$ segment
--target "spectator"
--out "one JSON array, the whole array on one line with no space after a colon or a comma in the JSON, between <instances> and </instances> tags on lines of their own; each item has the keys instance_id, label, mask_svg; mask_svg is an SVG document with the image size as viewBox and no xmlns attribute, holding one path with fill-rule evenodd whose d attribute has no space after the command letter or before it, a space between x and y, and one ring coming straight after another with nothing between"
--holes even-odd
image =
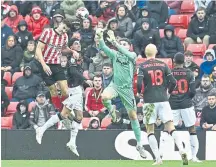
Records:
<instances>
[{"instance_id":1,"label":"spectator","mask_svg":"<svg viewBox=\"0 0 216 167\"><path fill-rule=\"evenodd\" d=\"M195 7L195 11L197 11L197 9L201 7L205 9L206 9L208 5L212 0L194 0Z\"/></svg>"},{"instance_id":2,"label":"spectator","mask_svg":"<svg viewBox=\"0 0 216 167\"><path fill-rule=\"evenodd\" d=\"M7 81L3 79L4 75L4 71L1 71L1 115L3 118L4 114L4 113L6 109L10 103L9 99L5 91L5 86L7 85Z\"/></svg>"},{"instance_id":3,"label":"spectator","mask_svg":"<svg viewBox=\"0 0 216 167\"><path fill-rule=\"evenodd\" d=\"M15 4L18 8L18 10L23 17L25 17L25 16L30 14L31 12L32 7L37 5L38 2L34 1L23 0L21 1L15 1Z\"/></svg>"},{"instance_id":4,"label":"spectator","mask_svg":"<svg viewBox=\"0 0 216 167\"><path fill-rule=\"evenodd\" d=\"M216 42L216 5L215 1L211 1L208 5L207 9L206 10L206 14L209 18L209 36L210 36L209 40L209 44L215 44Z\"/></svg>"},{"instance_id":5,"label":"spectator","mask_svg":"<svg viewBox=\"0 0 216 167\"><path fill-rule=\"evenodd\" d=\"M124 4L127 8L128 12L128 17L131 18L132 22L136 22L136 21L139 17L139 9L136 4L136 0L125 0L124 3Z\"/></svg>"},{"instance_id":6,"label":"spectator","mask_svg":"<svg viewBox=\"0 0 216 167\"><path fill-rule=\"evenodd\" d=\"M31 41L28 41L27 45L27 49L24 51L24 55L20 65L20 71L23 72L24 70L24 68L25 64L29 64L34 60L35 56L35 48L36 50L35 46L35 42L33 40L29 40Z\"/></svg>"},{"instance_id":7,"label":"spectator","mask_svg":"<svg viewBox=\"0 0 216 167\"><path fill-rule=\"evenodd\" d=\"M95 117L91 117L89 124L88 130L89 129L95 129L93 130L97 129L100 129L100 122L99 118Z\"/></svg>"},{"instance_id":8,"label":"spectator","mask_svg":"<svg viewBox=\"0 0 216 167\"><path fill-rule=\"evenodd\" d=\"M96 1L84 1L85 8L88 10L90 15L95 16L96 11L98 7L98 2Z\"/></svg>"},{"instance_id":9,"label":"spectator","mask_svg":"<svg viewBox=\"0 0 216 167\"><path fill-rule=\"evenodd\" d=\"M3 20L1 20L1 47L3 48L4 47L9 36L14 35L13 31L12 30L9 26L5 24Z\"/></svg>"},{"instance_id":10,"label":"spectator","mask_svg":"<svg viewBox=\"0 0 216 167\"><path fill-rule=\"evenodd\" d=\"M208 100L207 99L208 95L212 93L216 93L216 87L215 89L211 83L210 78L208 75L204 74L201 79L201 83L200 87L196 90L196 94L194 98L192 99L193 105L195 109L197 117L200 117L200 113L201 113L203 108L208 104Z\"/></svg>"},{"instance_id":11,"label":"spectator","mask_svg":"<svg viewBox=\"0 0 216 167\"><path fill-rule=\"evenodd\" d=\"M145 57L145 55L144 51L146 46L151 43L155 45L158 49L159 51L160 45L160 40L159 33L154 30L150 27L150 20L148 18L144 18L143 20L141 29L136 32L133 39L134 39L134 47L136 54L137 52L138 57ZM142 55L144 56L141 56Z\"/></svg>"},{"instance_id":12,"label":"spectator","mask_svg":"<svg viewBox=\"0 0 216 167\"><path fill-rule=\"evenodd\" d=\"M187 51L183 54L185 55L185 59L184 68L187 68L191 70L192 71L196 71L194 70L198 68L199 70L199 66L195 63L193 61L193 53L191 51Z\"/></svg>"},{"instance_id":13,"label":"spectator","mask_svg":"<svg viewBox=\"0 0 216 167\"><path fill-rule=\"evenodd\" d=\"M148 1L147 0L146 5L150 11L152 15L153 19L154 17L158 23L160 29L165 27L167 23L168 17L168 5L163 1Z\"/></svg>"},{"instance_id":14,"label":"spectator","mask_svg":"<svg viewBox=\"0 0 216 167\"><path fill-rule=\"evenodd\" d=\"M102 0L104 1L99 1L99 5L97 9L95 14L97 18L98 16L99 20L104 20L106 22L110 19L114 17L115 17L115 12L118 5L119 4L115 1L117 0Z\"/></svg>"},{"instance_id":15,"label":"spectator","mask_svg":"<svg viewBox=\"0 0 216 167\"><path fill-rule=\"evenodd\" d=\"M80 34L77 32L79 32L81 28L81 24L79 19L74 19L72 22L70 30L72 31L68 34L71 34L67 36L71 37L72 35L72 38L74 33L78 33L80 37Z\"/></svg>"},{"instance_id":16,"label":"spectator","mask_svg":"<svg viewBox=\"0 0 216 167\"><path fill-rule=\"evenodd\" d=\"M30 113L28 111L28 104L25 103L27 102L19 102L16 108L17 111L16 112L13 116L13 129L25 129L29 128L30 124L29 123L29 119Z\"/></svg>"},{"instance_id":17,"label":"spectator","mask_svg":"<svg viewBox=\"0 0 216 167\"><path fill-rule=\"evenodd\" d=\"M102 82L104 90L112 81L113 77L113 68L111 63L104 63L103 65L102 74L102 78L103 82ZM121 110L119 109L124 108L124 106L121 101L120 97L115 97L117 98L112 99L112 104L116 106L116 110Z\"/></svg>"},{"instance_id":18,"label":"spectator","mask_svg":"<svg viewBox=\"0 0 216 167\"><path fill-rule=\"evenodd\" d=\"M23 50L25 50L27 46L28 41L33 40L33 38L32 33L27 30L28 26L27 28L27 24L25 20L21 20L18 25L18 30L20 31L16 33L16 38L18 43L19 43Z\"/></svg>"},{"instance_id":19,"label":"spectator","mask_svg":"<svg viewBox=\"0 0 216 167\"><path fill-rule=\"evenodd\" d=\"M30 114L30 118L29 122L31 126L31 128L34 128L35 130L39 127L43 126L50 117L56 114L55 109L53 105L49 103L45 96L46 95L42 92L40 90L37 94L36 100L36 104L32 109L31 113ZM54 126L49 129L56 129L56 126Z\"/></svg>"},{"instance_id":20,"label":"spectator","mask_svg":"<svg viewBox=\"0 0 216 167\"><path fill-rule=\"evenodd\" d=\"M182 1L170 0L165 0L166 4L167 3L169 11L169 15L177 14L181 13L180 12Z\"/></svg>"},{"instance_id":21,"label":"spectator","mask_svg":"<svg viewBox=\"0 0 216 167\"><path fill-rule=\"evenodd\" d=\"M25 19L27 23L28 27L28 31L31 32L32 32L34 40L38 40L41 35L43 30L46 26L50 24L48 18L42 15L42 11L40 7L36 6L32 8L31 14L30 16L26 16Z\"/></svg>"},{"instance_id":22,"label":"spectator","mask_svg":"<svg viewBox=\"0 0 216 167\"><path fill-rule=\"evenodd\" d=\"M154 29L158 30L159 26L158 28L158 22L152 17L148 7L146 6L142 7L140 10L140 14L138 20L136 22L135 26L133 30L133 34L134 33L139 30L140 30L142 26L143 18L149 18L150 23L150 27L153 29Z\"/></svg>"},{"instance_id":23,"label":"spectator","mask_svg":"<svg viewBox=\"0 0 216 167\"><path fill-rule=\"evenodd\" d=\"M180 38L175 35L174 28L172 25L166 25L164 29L164 38L161 39L160 56L164 58L171 58L173 59L175 54L179 52L184 53L184 48Z\"/></svg>"},{"instance_id":24,"label":"spectator","mask_svg":"<svg viewBox=\"0 0 216 167\"><path fill-rule=\"evenodd\" d=\"M202 74L208 74L209 76L212 72L213 65L214 67L216 64L215 53L213 49L207 49L205 52L205 54L203 58L205 60L202 64L201 62L200 69L200 76L204 75Z\"/></svg>"},{"instance_id":25,"label":"spectator","mask_svg":"<svg viewBox=\"0 0 216 167\"><path fill-rule=\"evenodd\" d=\"M216 87L216 65L215 65L212 70L212 73L210 77L211 77L211 81L215 89Z\"/></svg>"},{"instance_id":26,"label":"spectator","mask_svg":"<svg viewBox=\"0 0 216 167\"><path fill-rule=\"evenodd\" d=\"M55 0L49 0L47 1L42 1L40 5L41 8L46 17L51 18L52 18L54 14L56 11L56 10L60 9L60 2Z\"/></svg>"},{"instance_id":27,"label":"spectator","mask_svg":"<svg viewBox=\"0 0 216 167\"><path fill-rule=\"evenodd\" d=\"M5 71L9 71L9 72L13 73L17 71L18 71L19 67L20 64L23 56L23 52L22 48L18 45L16 44L16 40L15 36L9 36L6 42L6 44L4 48L2 48L1 53L2 57L1 58L1 70Z\"/></svg>"},{"instance_id":28,"label":"spectator","mask_svg":"<svg viewBox=\"0 0 216 167\"><path fill-rule=\"evenodd\" d=\"M200 123L201 128L205 130L212 130L216 131L216 94L212 93L208 95L208 105L203 108L202 111Z\"/></svg>"},{"instance_id":29,"label":"spectator","mask_svg":"<svg viewBox=\"0 0 216 167\"><path fill-rule=\"evenodd\" d=\"M189 24L189 26L187 32L187 37L184 41L184 42L186 49L189 44L193 44L197 43L199 44L203 43L204 44L208 47L209 43L209 29L208 18L206 16L205 9L201 7L197 9L196 14L192 19Z\"/></svg>"},{"instance_id":30,"label":"spectator","mask_svg":"<svg viewBox=\"0 0 216 167\"><path fill-rule=\"evenodd\" d=\"M62 9L59 9L55 10L55 12L53 14L50 26L51 27L53 28L58 27L58 26L62 21L65 17L64 11Z\"/></svg>"},{"instance_id":31,"label":"spectator","mask_svg":"<svg viewBox=\"0 0 216 167\"><path fill-rule=\"evenodd\" d=\"M212 1L208 3L208 5L206 9L206 12L207 16L215 17L216 15L215 16L216 12L216 2L213 0Z\"/></svg>"},{"instance_id":32,"label":"spectator","mask_svg":"<svg viewBox=\"0 0 216 167\"><path fill-rule=\"evenodd\" d=\"M93 82L94 86L93 89L92 89L87 93L85 101L85 109L88 113L87 112L87 116L94 117L98 117L101 121L107 114L106 110L107 110L104 106L102 102L101 96L102 90L103 92L102 83L102 77L100 76L96 76L93 78Z\"/></svg>"},{"instance_id":33,"label":"spectator","mask_svg":"<svg viewBox=\"0 0 216 167\"><path fill-rule=\"evenodd\" d=\"M96 25L95 30L98 28L105 29L106 28L106 24L103 20L99 20L97 26Z\"/></svg>"},{"instance_id":34,"label":"spectator","mask_svg":"<svg viewBox=\"0 0 216 167\"><path fill-rule=\"evenodd\" d=\"M10 10L10 6L7 1L3 0L1 0L1 19L4 19L7 15Z\"/></svg>"},{"instance_id":35,"label":"spectator","mask_svg":"<svg viewBox=\"0 0 216 167\"><path fill-rule=\"evenodd\" d=\"M8 11L8 16L4 19L4 23L8 25L10 27L11 27L14 33L18 32L18 27L17 27L19 22L22 20L23 20L23 16L18 13L18 11L17 6L13 5L10 7L9 13Z\"/></svg>"},{"instance_id":36,"label":"spectator","mask_svg":"<svg viewBox=\"0 0 216 167\"><path fill-rule=\"evenodd\" d=\"M13 88L12 97L13 97L11 101L16 101L25 100L29 103L33 101L34 101L38 91L39 91L42 80L41 78L33 74L32 73L31 67L28 65L26 65L23 72L24 74L24 75L16 80Z\"/></svg>"},{"instance_id":37,"label":"spectator","mask_svg":"<svg viewBox=\"0 0 216 167\"><path fill-rule=\"evenodd\" d=\"M90 63L89 68L89 75L90 79L92 79L95 77L93 76L100 75L102 74L103 64L107 63L111 63L111 61L109 57L102 51L98 51L100 52L96 53L96 56L92 58L92 63Z\"/></svg>"},{"instance_id":38,"label":"spectator","mask_svg":"<svg viewBox=\"0 0 216 167\"><path fill-rule=\"evenodd\" d=\"M67 19L71 22L74 22L72 21L76 20L76 10L81 7L85 7L84 6L83 0L75 0L77 1L71 0L63 0L60 5L60 9L64 10L65 15L66 19Z\"/></svg>"},{"instance_id":39,"label":"spectator","mask_svg":"<svg viewBox=\"0 0 216 167\"><path fill-rule=\"evenodd\" d=\"M130 38L132 34L133 28L132 21L130 17L128 17L128 11L126 6L125 5L121 5L117 7L116 12L116 18L118 21L118 27L119 31L124 32L124 36L127 38Z\"/></svg>"}]
</instances>

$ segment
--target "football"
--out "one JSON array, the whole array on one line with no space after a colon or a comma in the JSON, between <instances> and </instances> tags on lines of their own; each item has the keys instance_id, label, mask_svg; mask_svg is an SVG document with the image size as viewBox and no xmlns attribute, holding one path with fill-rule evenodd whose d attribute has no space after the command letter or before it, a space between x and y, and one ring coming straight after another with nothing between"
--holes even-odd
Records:
<instances>
[{"instance_id":1,"label":"football","mask_svg":"<svg viewBox=\"0 0 216 167\"><path fill-rule=\"evenodd\" d=\"M81 7L77 9L76 13L76 17L79 19L83 20L87 18L88 18L89 14L89 12L85 7Z\"/></svg>"}]
</instances>

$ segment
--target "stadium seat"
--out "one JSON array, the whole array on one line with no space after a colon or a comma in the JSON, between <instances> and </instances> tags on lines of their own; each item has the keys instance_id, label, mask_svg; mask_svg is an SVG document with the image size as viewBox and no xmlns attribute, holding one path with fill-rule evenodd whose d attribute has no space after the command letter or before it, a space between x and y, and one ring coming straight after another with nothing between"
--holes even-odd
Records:
<instances>
[{"instance_id":1,"label":"stadium seat","mask_svg":"<svg viewBox=\"0 0 216 167\"><path fill-rule=\"evenodd\" d=\"M199 67L203 61L203 59L201 58L195 58L193 59L194 63L196 63Z\"/></svg>"},{"instance_id":2,"label":"stadium seat","mask_svg":"<svg viewBox=\"0 0 216 167\"><path fill-rule=\"evenodd\" d=\"M11 82L12 76L10 72L5 72L4 75L3 80L4 78L7 82L7 86L11 86Z\"/></svg>"},{"instance_id":3,"label":"stadium seat","mask_svg":"<svg viewBox=\"0 0 216 167\"><path fill-rule=\"evenodd\" d=\"M184 39L188 36L186 36L187 32L187 29L180 29L177 34L177 35L182 41L183 43Z\"/></svg>"},{"instance_id":4,"label":"stadium seat","mask_svg":"<svg viewBox=\"0 0 216 167\"><path fill-rule=\"evenodd\" d=\"M213 48L216 44L210 44L208 47L208 49L213 49Z\"/></svg>"},{"instance_id":5,"label":"stadium seat","mask_svg":"<svg viewBox=\"0 0 216 167\"><path fill-rule=\"evenodd\" d=\"M89 71L87 70L83 72L83 76L87 79L91 79L89 77Z\"/></svg>"},{"instance_id":6,"label":"stadium seat","mask_svg":"<svg viewBox=\"0 0 216 167\"><path fill-rule=\"evenodd\" d=\"M91 19L92 23L92 24L93 29L96 25L97 27L98 22L98 18L95 16L89 15L88 17Z\"/></svg>"},{"instance_id":7,"label":"stadium seat","mask_svg":"<svg viewBox=\"0 0 216 167\"><path fill-rule=\"evenodd\" d=\"M191 51L192 52L194 56L198 56L203 57L206 49L206 45L202 44L189 44L187 48L185 49Z\"/></svg>"},{"instance_id":8,"label":"stadium seat","mask_svg":"<svg viewBox=\"0 0 216 167\"><path fill-rule=\"evenodd\" d=\"M32 103L29 103L28 107L28 111L31 112L33 107L37 104L34 102L30 102Z\"/></svg>"},{"instance_id":9,"label":"stadium seat","mask_svg":"<svg viewBox=\"0 0 216 167\"><path fill-rule=\"evenodd\" d=\"M13 86L15 82L19 77L23 76L23 72L15 72L12 77L12 84Z\"/></svg>"},{"instance_id":10,"label":"stadium seat","mask_svg":"<svg viewBox=\"0 0 216 167\"><path fill-rule=\"evenodd\" d=\"M180 13L194 13L195 11L195 7L194 0L183 0L182 4L181 5Z\"/></svg>"},{"instance_id":11,"label":"stadium seat","mask_svg":"<svg viewBox=\"0 0 216 167\"><path fill-rule=\"evenodd\" d=\"M87 128L88 128L89 124L91 118L85 118L85 116L82 120L82 125L84 129Z\"/></svg>"},{"instance_id":12,"label":"stadium seat","mask_svg":"<svg viewBox=\"0 0 216 167\"><path fill-rule=\"evenodd\" d=\"M109 124L110 126L111 122L111 118L104 118L101 123L101 127L102 129L106 129Z\"/></svg>"},{"instance_id":13,"label":"stadium seat","mask_svg":"<svg viewBox=\"0 0 216 167\"><path fill-rule=\"evenodd\" d=\"M10 101L12 98L13 87L5 87L5 91Z\"/></svg>"},{"instance_id":14,"label":"stadium seat","mask_svg":"<svg viewBox=\"0 0 216 167\"><path fill-rule=\"evenodd\" d=\"M171 17L170 15L169 24L170 24L176 27L179 27L187 29L188 25L188 16L186 15L172 15Z\"/></svg>"},{"instance_id":15,"label":"stadium seat","mask_svg":"<svg viewBox=\"0 0 216 167\"><path fill-rule=\"evenodd\" d=\"M17 104L20 102L10 102L10 103L7 109L5 114L8 115L13 115L16 111Z\"/></svg>"},{"instance_id":16,"label":"stadium seat","mask_svg":"<svg viewBox=\"0 0 216 167\"><path fill-rule=\"evenodd\" d=\"M160 38L163 38L164 36L164 29L159 29Z\"/></svg>"},{"instance_id":17,"label":"stadium seat","mask_svg":"<svg viewBox=\"0 0 216 167\"><path fill-rule=\"evenodd\" d=\"M12 116L10 117L1 117L1 128L4 129L12 129L13 123L12 124L13 120L13 117Z\"/></svg>"}]
</instances>

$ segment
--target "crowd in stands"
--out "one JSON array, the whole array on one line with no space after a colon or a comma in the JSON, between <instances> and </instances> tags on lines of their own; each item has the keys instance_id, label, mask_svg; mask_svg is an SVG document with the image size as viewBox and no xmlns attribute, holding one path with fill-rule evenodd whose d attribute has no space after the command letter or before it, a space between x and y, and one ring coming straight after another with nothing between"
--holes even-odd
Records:
<instances>
[{"instance_id":1,"label":"crowd in stands","mask_svg":"<svg viewBox=\"0 0 216 167\"><path fill-rule=\"evenodd\" d=\"M112 48L111 44L106 39L106 30L113 30L117 39L124 38L128 38L132 44L131 50L135 51L137 55L137 66L146 59L144 51L146 46L151 43L155 44L158 50L157 58L168 63L169 67L173 69L173 64L172 60L175 54L179 52L184 53L185 57L185 62L184 67L189 69L194 73L196 81L196 94L192 101L196 112L197 120L196 129L215 130L216 120L216 7L216 1L212 0L192 0L174 1L126 0L100 0L90 1L78 0L74 1L70 0L54 1L56 0L42 1L21 1L11 0L6 1L2 0L1 3L1 104L2 128L13 129L35 129L45 123L51 116L60 111L56 110L51 102L49 90L41 78L40 70L40 66L35 58L35 53L37 42L44 29L50 28L54 28L65 18L69 19L72 24L68 33L69 41L68 46L82 55L82 57L79 61L80 66L80 70L86 78L93 80L93 88L85 87L85 105L83 106L84 114L83 122L80 128L87 129L131 129L130 122L125 109L119 97L115 98L112 102L120 112L117 115L117 122L112 122L106 109L103 105L101 98L101 94L104 88L108 86L112 79L113 75L113 69L111 61L105 53L98 48L98 41L95 40L95 29L100 28L105 29L104 38L107 45ZM137 107L138 117L142 129L145 130L145 125L143 124L142 99L137 98ZM88 17L81 19L77 17L76 12L81 7L85 7L88 11ZM67 57L61 56L61 66L66 67L67 61ZM58 124L53 129L62 129L66 128L66 124ZM157 129L163 129L163 124L159 119L156 124ZM184 129L184 123L179 121L178 129ZM134 92L136 95L136 73L134 79ZM62 93L59 89L59 97ZM60 87L56 84L56 88Z\"/></svg>"}]
</instances>

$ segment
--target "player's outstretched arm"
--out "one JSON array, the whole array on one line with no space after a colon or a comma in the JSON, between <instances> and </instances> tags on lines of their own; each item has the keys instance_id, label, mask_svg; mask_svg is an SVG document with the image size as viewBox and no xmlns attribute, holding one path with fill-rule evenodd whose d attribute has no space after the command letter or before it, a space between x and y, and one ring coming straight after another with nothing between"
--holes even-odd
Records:
<instances>
[{"instance_id":1,"label":"player's outstretched arm","mask_svg":"<svg viewBox=\"0 0 216 167\"><path fill-rule=\"evenodd\" d=\"M42 51L45 47L45 44L39 41L36 48L36 59L40 62L42 66L46 65L46 64L43 58Z\"/></svg>"},{"instance_id":2,"label":"player's outstretched arm","mask_svg":"<svg viewBox=\"0 0 216 167\"><path fill-rule=\"evenodd\" d=\"M141 67L139 67L137 71L138 75L137 84L137 93L140 94L142 90L142 84L144 76L143 72L142 71Z\"/></svg>"},{"instance_id":3,"label":"player's outstretched arm","mask_svg":"<svg viewBox=\"0 0 216 167\"><path fill-rule=\"evenodd\" d=\"M193 98L195 96L196 92L195 79L195 77L193 73L191 71L191 78L189 82L189 94L190 98Z\"/></svg>"},{"instance_id":4,"label":"player's outstretched arm","mask_svg":"<svg viewBox=\"0 0 216 167\"><path fill-rule=\"evenodd\" d=\"M177 83L176 79L174 77L171 72L171 71L167 65L166 66L165 73L166 77L169 82L168 87L168 93L171 94L175 88Z\"/></svg>"}]
</instances>

